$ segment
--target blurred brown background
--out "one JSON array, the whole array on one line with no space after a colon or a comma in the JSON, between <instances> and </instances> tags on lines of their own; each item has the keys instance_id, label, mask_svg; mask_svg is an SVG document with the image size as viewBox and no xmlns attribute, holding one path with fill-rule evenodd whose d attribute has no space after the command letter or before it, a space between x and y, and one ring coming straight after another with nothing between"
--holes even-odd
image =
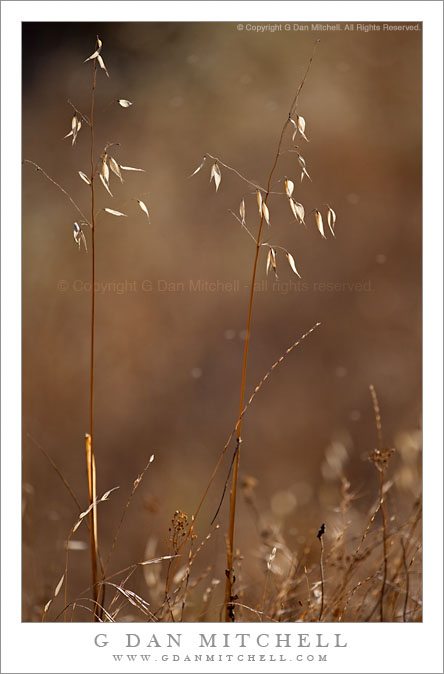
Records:
<instances>
[{"instance_id":1,"label":"blurred brown background","mask_svg":"<svg viewBox=\"0 0 444 674\"><path fill-rule=\"evenodd\" d=\"M209 182L210 163L192 179L187 179L207 151L263 186L269 173L289 104L304 72L315 39L321 39L297 109L306 118L309 143L298 141L313 182L300 182L295 154L284 155L274 177L295 180L295 197L305 205L307 229L296 223L283 196L270 197L271 228L266 239L291 250L305 285L286 291L285 283L299 281L278 257L281 287L256 293L247 384L248 395L279 355L318 320L323 324L267 380L245 418L240 475L256 477L255 502L265 524L282 533L292 550L314 535L322 521L334 525L343 472L358 495L353 509L366 514L377 496L377 473L365 458L377 442L368 384L374 383L381 403L385 444L398 448L390 467L392 508L400 519L420 492L421 341L421 32L279 32L258 34L229 23L44 23L23 25L23 157L39 163L88 212L88 189L76 172L89 172L89 134L84 125L74 148L63 137L70 129L72 113L67 98L88 114L92 66L82 61L94 51L97 33L103 41L102 55L111 77L98 72L96 145L98 155L107 141L121 143L111 153L121 164L146 168L146 173L125 173L123 186L111 175L112 200L98 184L98 205L124 211L126 219L100 214L96 236L96 280L110 285L97 295L96 332L95 446L99 494L114 486L121 486L99 510L101 542L105 556L135 479L154 452L155 458L130 507L109 571L129 565L150 555L168 554L168 527L176 508L192 515L236 418L254 244L231 215L245 196L248 226L255 234L259 222L255 197L237 177L223 168L218 194ZM90 252L78 254L71 231L77 214L63 194L26 164L23 171L23 579L23 620L38 620L64 569L63 543L77 515L75 504L34 440L52 456L82 503L87 504L83 435L88 428L90 297L83 284L90 279ZM254 578L262 567L257 553L259 536L247 505L240 497L236 539L244 556L243 576ZM218 517L221 524L199 559L200 568L216 565L210 576L223 580L227 502ZM70 552L70 594L74 599L89 585L89 552ZM198 537L205 536L219 501L228 467L228 455L197 523ZM329 203L337 212L336 239L321 240L310 211ZM238 292L191 292L189 281L240 280ZM183 282L186 290L160 291L158 281ZM319 291L320 282L352 284L343 291ZM151 600L143 574L135 578L133 588ZM150 209L151 225L132 198L144 199ZM88 541L85 526L74 535L80 543ZM124 110L114 101L126 98L135 104ZM265 279L265 253L258 278Z\"/></svg>"}]
</instances>

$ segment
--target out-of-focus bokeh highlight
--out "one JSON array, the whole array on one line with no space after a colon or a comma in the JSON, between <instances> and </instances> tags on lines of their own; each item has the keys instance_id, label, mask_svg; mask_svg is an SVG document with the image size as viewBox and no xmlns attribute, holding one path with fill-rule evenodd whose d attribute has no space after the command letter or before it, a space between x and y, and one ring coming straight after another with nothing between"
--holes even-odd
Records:
<instances>
[{"instance_id":1,"label":"out-of-focus bokeh highlight","mask_svg":"<svg viewBox=\"0 0 444 674\"><path fill-rule=\"evenodd\" d=\"M192 516L236 419L254 244L232 214L245 198L247 226L255 235L259 221L254 189L223 167L219 191L210 182L211 162L189 179L207 151L258 184L265 184L292 98L304 73L316 38L321 38L298 104L309 141L296 140L313 182L301 179L296 154L282 154L272 190L282 192L285 175L296 183L294 197L305 206L307 228L295 221L284 195L270 195L270 225L264 240L290 250L303 280L294 275L282 255L278 259L279 283L265 273L265 249L259 269L246 388L248 395L282 353L318 320L322 325L287 357L262 387L244 420L236 543L243 557L241 577L247 601L263 571L262 544L265 530L283 538L293 552L313 541L321 522L327 522L326 547L337 523L342 475L348 479L355 496L349 516L361 525L378 496L378 474L367 459L377 442L369 384L375 385L381 407L384 444L396 448L387 476L394 483L387 495L388 510L400 523L421 491L421 32L251 32L232 23L23 24L23 158L33 160L68 191L88 216L89 190L77 171L89 172L89 129L84 125L73 148L69 137L73 104L88 115L92 65L83 62L94 50L97 33L103 42L102 55L111 78L98 71L96 113L96 149L98 156L106 142L120 143L109 151L121 165L144 168L146 172L123 172L123 184L111 173L112 199L98 182L97 209L109 207L128 214L124 219L100 212L96 232L96 272L99 285L96 304L95 443L99 493L120 486L99 509L100 550L105 558L135 480L153 453L155 458L130 504L110 566L110 573L148 557L168 554L171 520L177 508ZM64 543L79 510L39 446L50 455L83 506L88 504L84 441L88 425L90 324L90 252L77 252L72 225L79 217L66 197L31 166L23 166L23 621L38 621L62 574L65 562ZM224 581L227 499L218 517L219 524L197 559L194 580L211 565L201 588L219 579L211 609L202 619L218 619ZM69 597L81 596L90 583L87 527L81 526L74 536L70 556ZM206 536L220 499L231 456L230 449L195 525L199 541ZM135 575L132 588L154 601L166 566ZM336 237L320 238L312 210L326 212L327 203L337 212ZM142 199L150 209L150 223L134 199ZM116 104L119 97L134 102L128 109ZM199 620L199 606L187 615Z\"/></svg>"}]
</instances>

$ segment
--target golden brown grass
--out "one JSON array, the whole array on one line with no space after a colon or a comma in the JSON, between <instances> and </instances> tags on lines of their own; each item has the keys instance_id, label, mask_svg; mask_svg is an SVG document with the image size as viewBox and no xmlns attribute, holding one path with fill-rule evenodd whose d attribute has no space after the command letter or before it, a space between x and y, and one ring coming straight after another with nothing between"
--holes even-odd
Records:
<instances>
[{"instance_id":1,"label":"golden brown grass","mask_svg":"<svg viewBox=\"0 0 444 674\"><path fill-rule=\"evenodd\" d=\"M248 359L251 336L253 305L260 253L263 247L267 247L266 273L271 269L277 279L277 250L283 251L293 273L300 277L292 254L286 248L262 241L265 222L270 229L270 210L268 204L270 195L277 193L272 190L272 182L282 154L289 152L296 154L301 170L301 183L304 177L311 179L306 167L306 162L294 140L299 136L308 142L305 132L306 126L305 118L297 112L300 94L308 77L319 39L314 44L312 53L305 72L297 88L288 110L287 116L281 130L275 155L266 183L266 188L261 187L243 176L240 172L209 154L205 156L203 161L193 175L203 168L207 156L214 161L211 169L210 180L214 180L217 193L222 177L219 164L232 171L245 182L256 189L256 197L259 210L259 223L256 237L246 226L246 211L245 200L243 196L239 206L240 219L234 214L255 244L246 323L246 337L241 372L238 421L236 425L235 447L232 462L232 484L230 494L230 504L228 530L226 542L227 552L227 562L225 572L225 621L235 621L235 604L238 597L234 589L234 580L233 558L235 546L235 527L240 455L241 453L243 415ZM305 208L293 198L295 183L284 175L277 183L284 183L286 196L295 219L304 224ZM322 237L326 239L322 215L319 209L313 208L316 224ZM328 205L327 218L328 225L333 236L336 219L336 212ZM290 146L284 150L284 143L287 139L289 127L293 130Z\"/></svg>"},{"instance_id":2,"label":"golden brown grass","mask_svg":"<svg viewBox=\"0 0 444 674\"><path fill-rule=\"evenodd\" d=\"M97 481L96 462L94 452L94 382L95 360L96 318L96 252L95 237L98 214L102 211L117 217L127 217L123 212L106 207L96 211L96 185L98 178L109 195L113 196L110 189L110 169L122 181L121 170L138 171L142 169L119 165L117 161L107 153L115 143L107 143L103 149L100 157L96 156L95 141L97 73L101 69L109 79L109 74L102 56L102 42L97 35L96 49L83 63L91 62L92 76L89 116L81 112L72 102L67 100L73 111L71 130L64 138L71 138L73 148L83 125L88 125L90 132L89 153L90 173L88 177L81 169L78 173L83 182L87 184L90 190L90 220L86 217L77 203L66 190L35 162L27 159L23 161L33 166L68 198L71 204L81 218L80 222L74 222L73 229L74 239L80 252L82 245L88 253L88 244L83 228L89 228L91 236L90 254L91 262L91 304L90 337L89 400L89 432L85 434L86 450L86 467L89 501L89 519L93 614L95 620L100 620L103 614L104 608L100 602L100 593L102 588L102 604L104 600L105 585L104 581L105 571L99 552L97 498ZM65 598L67 589L67 566L64 576L57 588L54 597L58 594L62 583L65 582ZM136 199L139 206L149 219L148 209L142 200ZM125 99L118 99L117 103L125 109L133 104ZM101 567L102 580L99 584L99 567ZM49 602L45 608L44 615L49 607Z\"/></svg>"},{"instance_id":3,"label":"golden brown grass","mask_svg":"<svg viewBox=\"0 0 444 674\"><path fill-rule=\"evenodd\" d=\"M383 447L380 409L374 386L370 387L376 423L377 447L368 456L378 472L378 483L374 488L376 503L366 516L353 507L357 497L343 472L337 506L338 515L330 532L329 513L325 515L326 525L312 522L307 526L303 542L290 543L286 533L266 520L256 500L257 486L255 479L239 474L243 421L256 396L279 365L321 325L317 322L290 346L269 368L248 397L246 391L248 357L251 340L254 295L261 251L266 251L266 273L278 274L278 254L283 253L292 273L299 275L300 264L287 249L264 240L264 229L273 223L270 195L286 198L296 222L305 225L305 209L293 196L295 182L285 176L275 179L280 157L288 151L296 156L302 178L311 180L305 160L294 141L297 136L307 142L305 120L297 111L300 94L309 73L316 45L291 103L280 134L276 152L264 187L246 178L236 169L208 153L193 175L203 168L207 159L212 161L210 176L217 191L223 178L221 167L235 174L254 191L241 197L237 219L254 243L244 351L241 369L238 417L192 515L188 515L175 503L168 539L169 554L155 556L153 550L143 559L112 573L107 571L134 495L153 460L153 455L133 484L111 542L108 554L104 559L99 544L99 515L101 504L110 498L113 488L98 498L94 438L94 365L96 340L95 291L96 230L98 214L103 211L116 217L125 217L124 213L113 208L96 209L98 179L110 195L109 169L119 178L121 170L140 170L118 164L108 153L110 143L104 147L100 156L95 153L95 100L98 72L108 75L101 53L102 45L98 38L96 50L88 60L93 70L89 116L83 115L71 102L74 111L70 136L74 144L83 124L90 127L90 175L78 173L89 186L91 215L88 219L70 194L35 162L26 159L67 197L81 219L74 229L74 239L80 250L82 245L91 257L91 299L89 397L89 431L86 435L86 454L88 505L83 507L59 468L45 450L41 448L76 503L79 513L66 538L64 572L42 609L42 620L77 620L84 610L95 621L113 622L127 618L151 621L199 621L218 616L228 621L400 621L421 621L421 502L416 499L407 518L399 522L387 504L391 486L389 459L394 451ZM77 597L69 596L68 576L70 543L73 535L82 524L90 528L91 582ZM256 554L261 566L260 573L251 579L244 570L242 546L236 545L236 510L241 497L249 510L257 531ZM201 566L199 561L219 531L218 516L231 475L231 485L226 544L226 568L222 571L214 562ZM196 523L200 522L204 504L234 441L234 447L219 505L205 534L197 534ZM256 202L259 214L256 236L246 224L250 214L249 200ZM313 207L315 225L323 238L327 236L321 210ZM335 236L336 212L327 204L326 221L331 235ZM136 580L146 579L146 593L132 589ZM149 219L148 209L143 201L137 199L139 207ZM131 104L125 98L117 102L123 109ZM290 129L293 133L290 145L284 148ZM218 590L225 584L224 597ZM56 598L62 605L54 609ZM90 233L90 246L84 233ZM63 586L63 603L59 598ZM381 528L377 524L380 512Z\"/></svg>"}]
</instances>

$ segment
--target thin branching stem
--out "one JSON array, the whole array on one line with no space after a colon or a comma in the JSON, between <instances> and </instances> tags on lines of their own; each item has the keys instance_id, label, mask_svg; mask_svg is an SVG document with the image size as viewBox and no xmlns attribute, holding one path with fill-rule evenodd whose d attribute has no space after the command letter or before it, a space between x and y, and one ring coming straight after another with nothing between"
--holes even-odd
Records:
<instances>
[{"instance_id":1,"label":"thin branching stem","mask_svg":"<svg viewBox=\"0 0 444 674\"><path fill-rule=\"evenodd\" d=\"M323 561L324 553L324 544L322 535L319 536L320 546L320 566L321 588L321 603L319 615L319 622L321 622L323 614L324 608L324 559Z\"/></svg>"},{"instance_id":2,"label":"thin branching stem","mask_svg":"<svg viewBox=\"0 0 444 674\"><path fill-rule=\"evenodd\" d=\"M92 86L90 110L90 159L91 173L90 177L91 197L91 321L90 356L90 389L89 412L89 440L91 449L88 467L90 502L90 506L95 500L94 492L95 484L94 430L94 365L95 343L95 196L94 127L94 118L97 64L94 58L93 65ZM97 610L99 603L98 566L97 515L97 508L93 506L90 515L91 560L93 597L95 602L94 619L98 621L99 617Z\"/></svg>"},{"instance_id":3,"label":"thin branching stem","mask_svg":"<svg viewBox=\"0 0 444 674\"><path fill-rule=\"evenodd\" d=\"M229 211L235 218L240 224L242 229L244 229L256 245L256 239L254 236L246 226L244 222L230 209L229 210Z\"/></svg>"},{"instance_id":4,"label":"thin branching stem","mask_svg":"<svg viewBox=\"0 0 444 674\"><path fill-rule=\"evenodd\" d=\"M83 113L68 99L68 103L79 116L86 122L88 126L91 126L91 122L89 118Z\"/></svg>"},{"instance_id":5,"label":"thin branching stem","mask_svg":"<svg viewBox=\"0 0 444 674\"><path fill-rule=\"evenodd\" d=\"M239 402L239 409L236 442L236 454L233 467L232 487L230 497L230 506L227 548L227 557L225 593L225 621L235 621L233 590L233 565L235 522L240 453L240 449L246 378L250 339L251 335L251 325L254 295L255 285L264 219L264 210L262 210L256 241L256 248L251 279L248 309L246 336L242 368ZM285 134L292 115L296 108L299 96L310 69L316 47L315 43L306 71L302 80L291 103L288 114L281 131L275 156L268 178L263 202L266 206L270 193L272 180L278 163Z\"/></svg>"},{"instance_id":6,"label":"thin branching stem","mask_svg":"<svg viewBox=\"0 0 444 674\"><path fill-rule=\"evenodd\" d=\"M26 434L34 444L44 455L56 473L63 483L77 507L80 514L82 510L80 503L72 488L60 469L52 458L48 453L33 436L29 433Z\"/></svg>"},{"instance_id":7,"label":"thin branching stem","mask_svg":"<svg viewBox=\"0 0 444 674\"><path fill-rule=\"evenodd\" d=\"M92 231L91 258L91 278L92 282L91 303L91 325L90 384L90 422L89 426L92 446L94 439L93 415L94 409L94 349L95 327L95 294L94 290L95 278L95 181L94 142L94 113L96 80L96 62L94 59L93 64L93 82L91 100L91 107L90 116L91 120L90 127L90 156L91 174L90 178L91 196L91 227Z\"/></svg>"},{"instance_id":8,"label":"thin branching stem","mask_svg":"<svg viewBox=\"0 0 444 674\"><path fill-rule=\"evenodd\" d=\"M383 575L380 594L380 621L384 623L384 600L388 569L387 531L388 529L388 514L384 495L385 473L385 467L387 464L383 447L382 432L382 425L380 408L375 388L373 385L369 385L375 417L375 422L377 434L378 446L376 457L375 465L379 472L379 501L381 509L382 519L383 565Z\"/></svg>"},{"instance_id":9,"label":"thin branching stem","mask_svg":"<svg viewBox=\"0 0 444 674\"><path fill-rule=\"evenodd\" d=\"M372 399L372 403L375 416L375 423L376 427L378 444L378 449L380 453L383 447L382 436L382 425L381 414L378 399L376 393L375 387L371 384L369 388Z\"/></svg>"},{"instance_id":10,"label":"thin branching stem","mask_svg":"<svg viewBox=\"0 0 444 674\"><path fill-rule=\"evenodd\" d=\"M322 324L317 322L297 340L287 348L268 370L254 389L243 409L242 416L243 417L254 400L259 391L274 371L294 349L298 346L316 330ZM220 454L207 485L196 509L193 516L193 521L195 522L201 511L211 486L213 483L237 429L240 420L238 420L232 430ZM189 538L190 532L189 530L186 536L180 547L178 553L182 552ZM166 582L166 590L169 591L170 583ZM216 520L213 517L213 522Z\"/></svg>"},{"instance_id":11,"label":"thin branching stem","mask_svg":"<svg viewBox=\"0 0 444 674\"><path fill-rule=\"evenodd\" d=\"M380 482L380 497L381 509L383 524L383 575L381 587L380 602L380 621L384 623L384 598L387 579L388 560L387 541L387 510L384 495L384 491L385 475L382 469L379 474Z\"/></svg>"},{"instance_id":12,"label":"thin branching stem","mask_svg":"<svg viewBox=\"0 0 444 674\"><path fill-rule=\"evenodd\" d=\"M407 564L406 550L405 545L404 539L405 538L401 537L402 555L402 559L405 572L406 580L406 584L404 601L403 608L403 622L407 622L407 610L409 598L409 584L410 580L409 573L409 568Z\"/></svg>"},{"instance_id":13,"label":"thin branching stem","mask_svg":"<svg viewBox=\"0 0 444 674\"><path fill-rule=\"evenodd\" d=\"M230 507L227 552L226 585L225 592L225 621L235 621L234 607L232 603L233 570L234 537L238 476L239 470L240 448L242 425L242 414L244 402L247 366L248 360L254 292L261 241L264 219L264 214L262 211L256 242L256 247L250 289L248 311L246 338L244 350L240 391L239 410L237 433L236 439L237 443L237 449L233 469L232 488L230 496ZM277 165L281 143L288 124L287 118L282 130L275 159L269 175L266 193L262 203L266 204L268 199L271 180Z\"/></svg>"},{"instance_id":14,"label":"thin branching stem","mask_svg":"<svg viewBox=\"0 0 444 674\"><path fill-rule=\"evenodd\" d=\"M122 526L127 512L129 508L131 501L145 474L152 462L155 456L152 456L141 473L138 478L134 481L132 490L125 506L122 512L121 518L114 536L111 547L103 567L103 577L105 577L108 566L112 555L116 547L117 542L120 532Z\"/></svg>"},{"instance_id":15,"label":"thin branching stem","mask_svg":"<svg viewBox=\"0 0 444 674\"><path fill-rule=\"evenodd\" d=\"M50 176L46 172L43 168L34 162L25 158L22 163L27 163L34 166L37 171L42 173L48 181L49 181L59 189L66 196L77 211L83 220L86 224L90 225L89 221L77 204L66 190Z\"/></svg>"},{"instance_id":16,"label":"thin branching stem","mask_svg":"<svg viewBox=\"0 0 444 674\"><path fill-rule=\"evenodd\" d=\"M228 170L236 174L241 180L250 185L256 189L262 191L260 192L269 193L266 189L261 186L253 181L250 180L241 174L238 170L231 166L225 163L218 158L208 153L207 152L205 156L213 160Z\"/></svg>"}]
</instances>

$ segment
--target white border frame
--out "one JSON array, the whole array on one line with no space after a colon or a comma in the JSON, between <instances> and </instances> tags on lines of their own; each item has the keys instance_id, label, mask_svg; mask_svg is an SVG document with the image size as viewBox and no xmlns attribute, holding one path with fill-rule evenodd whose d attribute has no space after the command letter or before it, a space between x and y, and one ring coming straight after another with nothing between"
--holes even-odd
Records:
<instances>
[{"instance_id":1,"label":"white border frame","mask_svg":"<svg viewBox=\"0 0 444 674\"><path fill-rule=\"evenodd\" d=\"M350 646L327 663L230 663L228 667L234 672L281 671L340 672L442 672L442 427L442 241L443 235L442 198L442 2L435 2L159 2L5 2L1 3L2 25L2 418L2 573L2 610L3 672L100 672L125 671L122 664L113 664L93 642L94 635L102 631L95 625L75 624L65 625L21 623L20 503L21 391L21 226L20 219L21 181L21 68L21 21L69 21L87 15L99 21L243 21L248 20L273 22L295 18L299 22L322 16L322 22L355 21L423 21L424 41L424 440L424 537L425 541L424 586L425 615L423 624L393 625L308 625L304 624L262 625L261 632L342 633ZM182 632L194 644L200 632L257 632L257 625L188 625L157 625L155 633ZM107 625L105 629L117 641L127 631L148 635L155 630L135 625ZM194 665L156 662L156 672L202 671ZM148 671L153 665L128 664L129 671ZM215 672L227 672L227 662L210 664Z\"/></svg>"}]
</instances>

